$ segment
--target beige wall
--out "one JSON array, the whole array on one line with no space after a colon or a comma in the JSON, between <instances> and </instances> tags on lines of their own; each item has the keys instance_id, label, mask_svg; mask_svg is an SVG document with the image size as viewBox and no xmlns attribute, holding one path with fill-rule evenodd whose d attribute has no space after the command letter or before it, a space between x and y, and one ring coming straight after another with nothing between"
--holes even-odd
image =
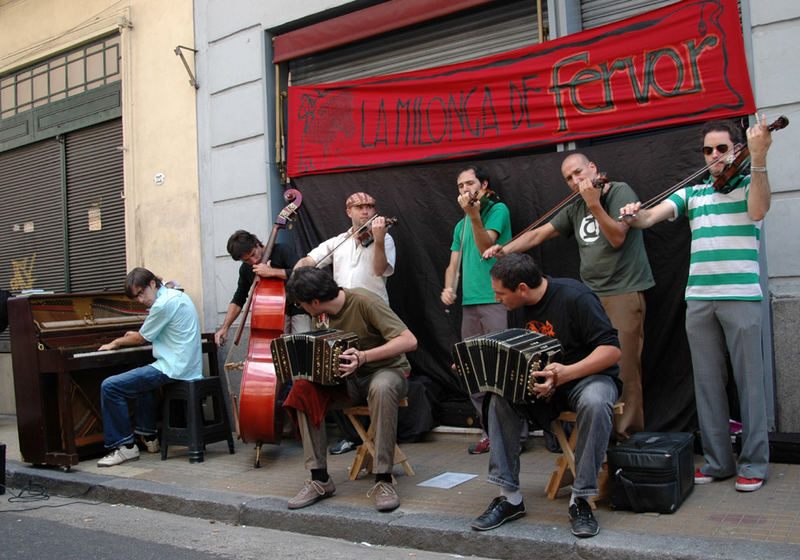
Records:
<instances>
[{"instance_id":1,"label":"beige wall","mask_svg":"<svg viewBox=\"0 0 800 560\"><path fill-rule=\"evenodd\" d=\"M127 266L145 266L164 278L178 280L192 298L202 318L201 252L199 219L195 90L188 82L189 77L179 57L173 52L177 45L194 48L192 0L131 0L125 3L106 0L0 0L0 76L120 28L122 37L124 172L126 207ZM10 360L0 359L0 388L5 388L11 375ZM6 409L5 389L0 402L0 413L14 413ZM163 173L166 179L162 185L154 184L154 175ZM194 68L192 51L185 51L186 60Z\"/></svg>"}]
</instances>

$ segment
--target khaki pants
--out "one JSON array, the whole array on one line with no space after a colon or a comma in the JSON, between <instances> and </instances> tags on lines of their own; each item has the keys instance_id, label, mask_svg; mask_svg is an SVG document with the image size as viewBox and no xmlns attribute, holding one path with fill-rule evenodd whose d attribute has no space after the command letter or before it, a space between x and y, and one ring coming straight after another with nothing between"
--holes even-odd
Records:
<instances>
[{"instance_id":1,"label":"khaki pants","mask_svg":"<svg viewBox=\"0 0 800 560\"><path fill-rule=\"evenodd\" d=\"M396 442L397 428L398 403L407 396L408 382L404 372L398 369L384 369L365 377L356 379L348 383L348 392L352 400L348 402L337 402L332 408L341 408L366 404L370 411L371 421L375 426L375 435L374 440L376 455L374 459L373 472L377 474L391 473L394 463L394 450ZM318 429L310 423L303 412L298 411L297 415L299 431L303 442L305 468L310 469L327 469L327 438L324 421Z\"/></svg>"},{"instance_id":2,"label":"khaki pants","mask_svg":"<svg viewBox=\"0 0 800 560\"><path fill-rule=\"evenodd\" d=\"M643 329L645 314L645 299L642 292L631 292L623 294L598 297L613 326L617 329L622 355L619 363L620 371L620 378L623 382L621 399L624 403L623 415L615 417L614 435L616 439L623 440L644 429L641 357L644 333Z\"/></svg>"}]
</instances>

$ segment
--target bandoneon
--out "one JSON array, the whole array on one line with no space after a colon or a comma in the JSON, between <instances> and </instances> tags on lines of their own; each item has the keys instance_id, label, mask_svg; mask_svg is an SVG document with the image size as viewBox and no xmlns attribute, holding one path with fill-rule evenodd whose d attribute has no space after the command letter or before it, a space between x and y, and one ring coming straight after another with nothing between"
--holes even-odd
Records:
<instances>
[{"instance_id":1,"label":"bandoneon","mask_svg":"<svg viewBox=\"0 0 800 560\"><path fill-rule=\"evenodd\" d=\"M325 329L301 333L283 335L271 341L271 349L276 373L281 382L288 383L295 379L303 379L324 385L337 385L344 382L339 373L339 355L349 348L358 348L358 338L356 334L335 329Z\"/></svg>"},{"instance_id":2,"label":"bandoneon","mask_svg":"<svg viewBox=\"0 0 800 560\"><path fill-rule=\"evenodd\" d=\"M453 358L456 369L470 395L486 391L498 394L512 402L533 401L533 384L537 382L533 374L540 371L550 363L560 359L562 348L559 340L525 329L509 329L488 334L471 337L454 345Z\"/></svg>"}]
</instances>

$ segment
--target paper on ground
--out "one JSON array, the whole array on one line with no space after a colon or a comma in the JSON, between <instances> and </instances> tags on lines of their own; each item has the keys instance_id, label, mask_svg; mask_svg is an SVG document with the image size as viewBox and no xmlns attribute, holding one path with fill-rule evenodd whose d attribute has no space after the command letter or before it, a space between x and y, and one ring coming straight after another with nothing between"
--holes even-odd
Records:
<instances>
[{"instance_id":1,"label":"paper on ground","mask_svg":"<svg viewBox=\"0 0 800 560\"><path fill-rule=\"evenodd\" d=\"M417 485L423 487L430 487L447 489L452 488L469 480L478 476L477 474L473 474L449 472L446 472L437 476L422 482Z\"/></svg>"}]
</instances>

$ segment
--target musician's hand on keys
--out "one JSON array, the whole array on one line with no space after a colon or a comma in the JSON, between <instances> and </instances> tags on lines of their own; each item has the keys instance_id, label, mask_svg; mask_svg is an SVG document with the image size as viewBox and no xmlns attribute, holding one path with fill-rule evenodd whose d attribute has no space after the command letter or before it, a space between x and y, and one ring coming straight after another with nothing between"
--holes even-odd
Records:
<instances>
[{"instance_id":1,"label":"musician's hand on keys","mask_svg":"<svg viewBox=\"0 0 800 560\"><path fill-rule=\"evenodd\" d=\"M501 257L505 254L502 245L496 244L489 248L482 254L482 258L487 260L496 257Z\"/></svg>"},{"instance_id":2,"label":"musician's hand on keys","mask_svg":"<svg viewBox=\"0 0 800 560\"><path fill-rule=\"evenodd\" d=\"M456 297L453 288L447 287L442 290L441 296L441 301L447 306L452 305L455 301Z\"/></svg>"},{"instance_id":3,"label":"musician's hand on keys","mask_svg":"<svg viewBox=\"0 0 800 560\"><path fill-rule=\"evenodd\" d=\"M99 347L98 351L105 351L114 350L118 348L118 346L114 341L107 343Z\"/></svg>"},{"instance_id":4,"label":"musician's hand on keys","mask_svg":"<svg viewBox=\"0 0 800 560\"><path fill-rule=\"evenodd\" d=\"M537 398L550 398L555 392L556 387L558 383L558 372L566 366L558 363L550 363L542 371L533 373L536 379L543 378L542 383L533 383L533 388Z\"/></svg>"},{"instance_id":5,"label":"musician's hand on keys","mask_svg":"<svg viewBox=\"0 0 800 560\"><path fill-rule=\"evenodd\" d=\"M354 348L349 348L339 355L339 367L340 377L347 377L356 371L360 365L366 362L365 353Z\"/></svg>"},{"instance_id":6,"label":"musician's hand on keys","mask_svg":"<svg viewBox=\"0 0 800 560\"><path fill-rule=\"evenodd\" d=\"M619 222L624 220L629 223L637 218L637 214L642 205L638 200L637 202L630 203L620 208L619 215Z\"/></svg>"}]
</instances>

